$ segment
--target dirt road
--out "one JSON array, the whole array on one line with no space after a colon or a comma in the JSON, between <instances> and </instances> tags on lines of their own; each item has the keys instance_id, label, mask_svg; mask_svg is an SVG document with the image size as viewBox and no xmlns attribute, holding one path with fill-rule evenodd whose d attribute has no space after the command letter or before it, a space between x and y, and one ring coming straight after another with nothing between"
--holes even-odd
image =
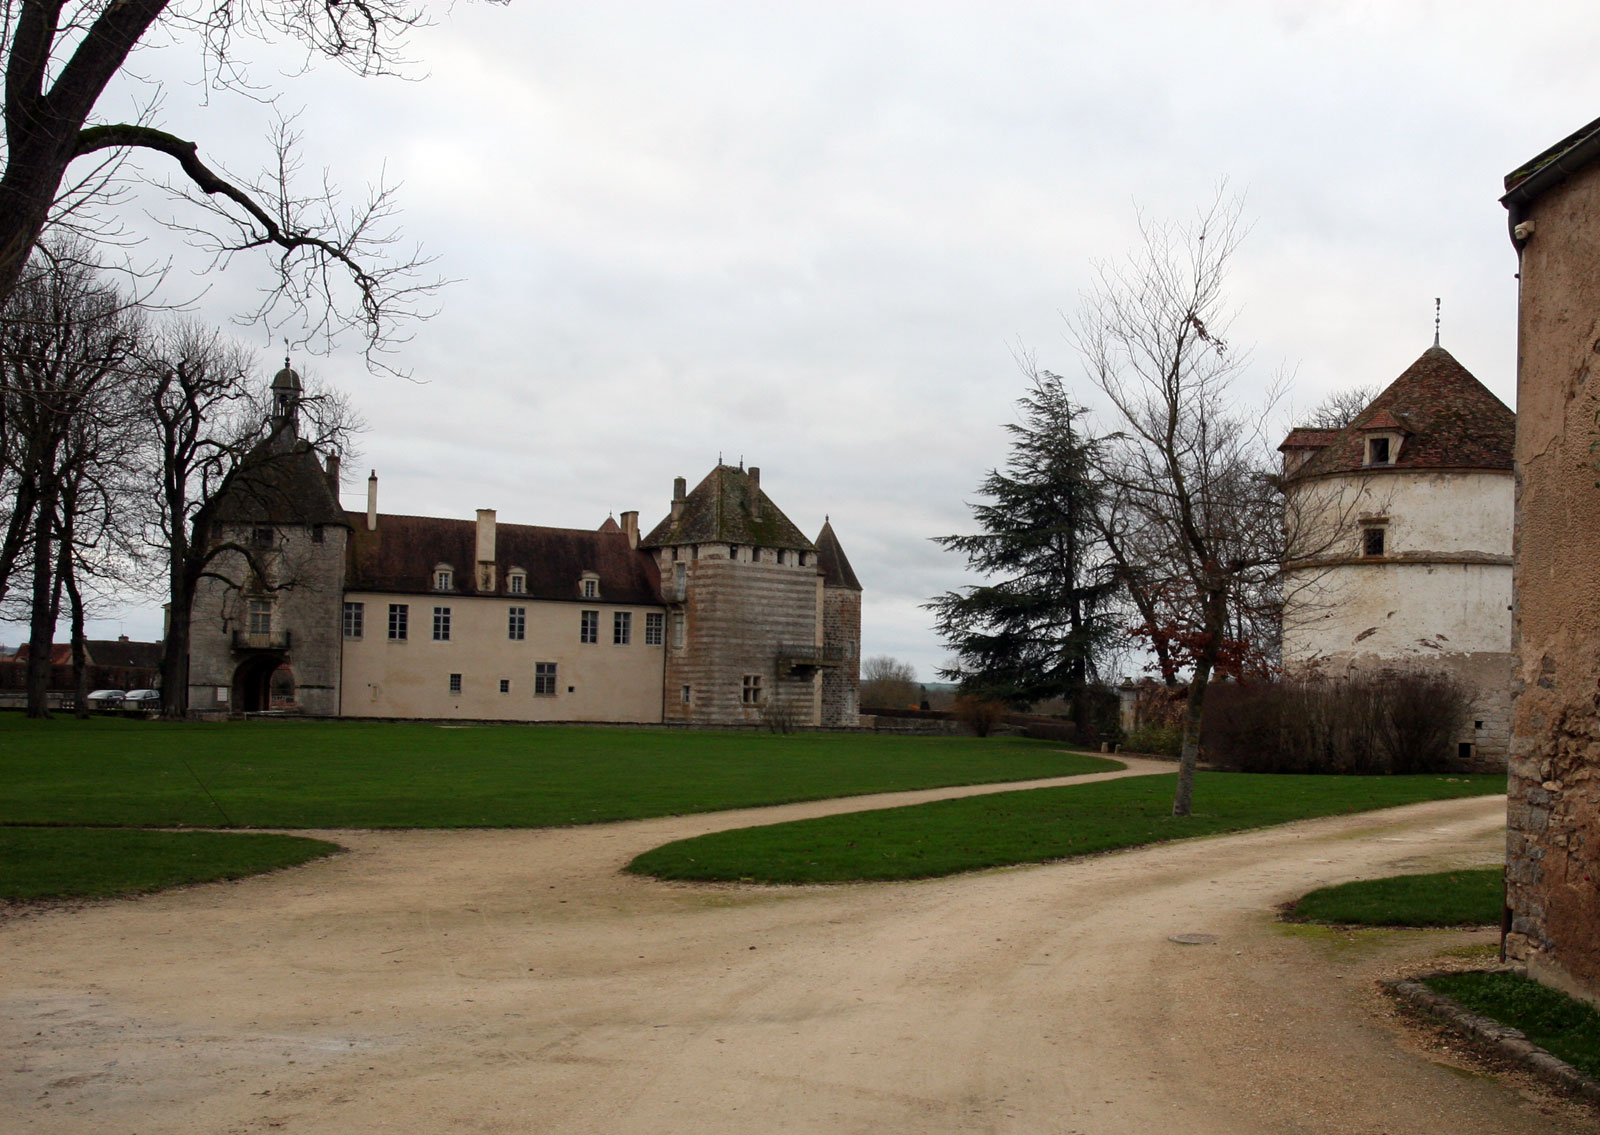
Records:
<instances>
[{"instance_id":1,"label":"dirt road","mask_svg":"<svg viewBox=\"0 0 1600 1135\"><path fill-rule=\"evenodd\" d=\"M535 832L336 832L351 854L276 875L124 902L12 918L0 927L0 1111L7 1131L132 1133L209 1132L802 1132L1229 1133L1509 1133L1575 1131L1573 1114L1529 1099L1492 1078L1463 1075L1414 1050L1376 1010L1371 973L1436 942L1351 946L1275 926L1272 906L1318 884L1366 875L1494 861L1503 843L1503 797L1426 805L1065 863L922 883L800 889L669 886L618 874L630 856L671 838L753 822L755 811ZM761 819L847 809L831 801L760 813ZM1217 934L1214 945L1175 945L1171 934Z\"/></svg>"}]
</instances>

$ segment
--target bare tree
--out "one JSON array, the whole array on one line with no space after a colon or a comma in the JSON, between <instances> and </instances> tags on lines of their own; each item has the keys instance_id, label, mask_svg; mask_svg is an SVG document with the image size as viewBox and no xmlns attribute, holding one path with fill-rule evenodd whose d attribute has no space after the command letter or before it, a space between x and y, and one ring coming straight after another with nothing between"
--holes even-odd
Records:
<instances>
[{"instance_id":1,"label":"bare tree","mask_svg":"<svg viewBox=\"0 0 1600 1135\"><path fill-rule=\"evenodd\" d=\"M1247 230L1240 222L1241 202L1222 191L1187 224L1140 220L1142 242L1124 262L1099 266L1097 282L1070 323L1072 337L1094 382L1110 402L1119 427L1101 450L1101 471L1115 499L1124 560L1136 574L1147 601L1144 633L1192 671L1174 814L1189 815L1207 685L1219 667L1241 669L1250 665L1252 612L1275 605L1284 546L1282 505L1271 470L1271 451L1256 422L1235 412L1231 387L1248 358L1228 342L1233 316L1224 289L1228 264Z\"/></svg>"},{"instance_id":2,"label":"bare tree","mask_svg":"<svg viewBox=\"0 0 1600 1135\"><path fill-rule=\"evenodd\" d=\"M28 715L46 716L51 650L64 587L75 610L83 597L77 587L81 522L95 500L94 485L118 458L105 447L119 414L115 408L140 331L136 315L116 290L105 285L70 248L40 250L0 311L0 399L3 403L5 469L13 493L0 550L0 599L4 599L20 566L30 575L29 620Z\"/></svg>"},{"instance_id":3,"label":"bare tree","mask_svg":"<svg viewBox=\"0 0 1600 1135\"><path fill-rule=\"evenodd\" d=\"M111 124L91 121L108 85L128 67L130 53L143 42L187 41L205 58L207 85L259 91L241 74L233 48L238 37L293 39L363 75L391 73L399 66L403 36L423 19L419 8L407 0L248 0L237 3L158 0L7 0L0 40L5 62L5 166L0 175L0 299L16 286L42 233L52 224L104 236L103 206L115 200L120 158L138 150L171 160L179 190L210 215L210 225L188 227L220 261L241 250L271 250L277 288L257 315L272 318L278 300L315 307L308 333L326 333L343 324L361 327L370 357L435 286L418 275L425 261L415 254L387 263L384 258L397 237L392 228L394 199L391 187L377 186L364 203L346 211L329 188L299 189L292 129L279 127L268 174L245 180L204 162L197 143L162 130L147 120Z\"/></svg>"},{"instance_id":4,"label":"bare tree","mask_svg":"<svg viewBox=\"0 0 1600 1135\"><path fill-rule=\"evenodd\" d=\"M861 705L876 708L904 708L919 704L920 693L914 666L887 655L878 655L863 659L859 700Z\"/></svg>"},{"instance_id":5,"label":"bare tree","mask_svg":"<svg viewBox=\"0 0 1600 1135\"><path fill-rule=\"evenodd\" d=\"M1368 384L1331 393L1307 415L1303 426L1314 429L1342 429L1350 424L1377 396L1381 391L1377 385Z\"/></svg>"}]
</instances>

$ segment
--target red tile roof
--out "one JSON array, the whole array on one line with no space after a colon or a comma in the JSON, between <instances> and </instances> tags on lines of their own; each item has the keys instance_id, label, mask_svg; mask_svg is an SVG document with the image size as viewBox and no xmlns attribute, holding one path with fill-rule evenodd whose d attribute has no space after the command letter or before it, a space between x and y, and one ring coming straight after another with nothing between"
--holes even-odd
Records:
<instances>
[{"instance_id":1,"label":"red tile roof","mask_svg":"<svg viewBox=\"0 0 1600 1135\"><path fill-rule=\"evenodd\" d=\"M1297 478L1379 469L1451 469L1512 470L1516 415L1442 347L1430 347L1347 426L1292 474ZM1365 430L1389 429L1406 434L1392 465L1379 467L1365 465ZM1294 430L1290 439L1312 431Z\"/></svg>"},{"instance_id":2,"label":"red tile roof","mask_svg":"<svg viewBox=\"0 0 1600 1135\"><path fill-rule=\"evenodd\" d=\"M379 514L376 530L367 530L365 513L349 512L346 519L353 529L347 548L346 590L451 595L507 595L507 572L515 568L526 572L525 588L517 597L580 601L582 574L590 571L599 575L599 602L650 605L661 605L659 573L652 556L629 546L628 536L613 524L598 531L506 524L496 524L496 589L484 592L476 590L476 520ZM434 567L442 563L452 567L455 586L448 592L433 592Z\"/></svg>"}]
</instances>

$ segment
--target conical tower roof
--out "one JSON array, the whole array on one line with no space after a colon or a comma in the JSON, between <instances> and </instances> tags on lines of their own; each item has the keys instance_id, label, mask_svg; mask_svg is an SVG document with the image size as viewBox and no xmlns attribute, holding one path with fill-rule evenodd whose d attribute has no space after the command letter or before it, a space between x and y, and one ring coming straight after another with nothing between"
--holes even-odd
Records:
<instances>
[{"instance_id":1,"label":"conical tower roof","mask_svg":"<svg viewBox=\"0 0 1600 1135\"><path fill-rule=\"evenodd\" d=\"M1351 422L1293 473L1295 479L1380 469L1411 470L1441 469L1512 470L1516 415L1442 347L1430 347ZM1404 439L1392 463L1381 467L1366 464L1366 438L1375 432L1401 433ZM1312 431L1294 431L1293 438Z\"/></svg>"},{"instance_id":2,"label":"conical tower roof","mask_svg":"<svg viewBox=\"0 0 1600 1135\"><path fill-rule=\"evenodd\" d=\"M640 543L641 548L689 544L724 543L812 551L815 547L760 489L758 478L738 467L720 464L688 494L676 519L670 513Z\"/></svg>"},{"instance_id":3,"label":"conical tower roof","mask_svg":"<svg viewBox=\"0 0 1600 1135\"><path fill-rule=\"evenodd\" d=\"M858 591L862 588L831 526L831 521L826 521L815 542L818 554L818 564L826 586L844 588Z\"/></svg>"}]
</instances>

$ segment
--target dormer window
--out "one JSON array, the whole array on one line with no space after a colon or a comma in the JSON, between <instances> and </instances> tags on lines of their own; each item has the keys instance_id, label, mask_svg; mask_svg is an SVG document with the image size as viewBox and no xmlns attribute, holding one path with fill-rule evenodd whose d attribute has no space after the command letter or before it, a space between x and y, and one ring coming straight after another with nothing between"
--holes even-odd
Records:
<instances>
[{"instance_id":1,"label":"dormer window","mask_svg":"<svg viewBox=\"0 0 1600 1135\"><path fill-rule=\"evenodd\" d=\"M1387 437L1375 437L1367 439L1367 465L1387 465L1392 463L1391 452L1391 440Z\"/></svg>"},{"instance_id":2,"label":"dormer window","mask_svg":"<svg viewBox=\"0 0 1600 1135\"><path fill-rule=\"evenodd\" d=\"M512 569L507 576L507 588L510 594L524 594L526 590L526 573L519 569Z\"/></svg>"},{"instance_id":3,"label":"dormer window","mask_svg":"<svg viewBox=\"0 0 1600 1135\"><path fill-rule=\"evenodd\" d=\"M437 591L448 591L453 589L453 569L447 565L437 565L433 574L433 588Z\"/></svg>"},{"instance_id":4,"label":"dormer window","mask_svg":"<svg viewBox=\"0 0 1600 1135\"><path fill-rule=\"evenodd\" d=\"M595 573L589 572L582 576L580 584L580 593L583 598L588 599L599 598L599 579Z\"/></svg>"}]
</instances>

